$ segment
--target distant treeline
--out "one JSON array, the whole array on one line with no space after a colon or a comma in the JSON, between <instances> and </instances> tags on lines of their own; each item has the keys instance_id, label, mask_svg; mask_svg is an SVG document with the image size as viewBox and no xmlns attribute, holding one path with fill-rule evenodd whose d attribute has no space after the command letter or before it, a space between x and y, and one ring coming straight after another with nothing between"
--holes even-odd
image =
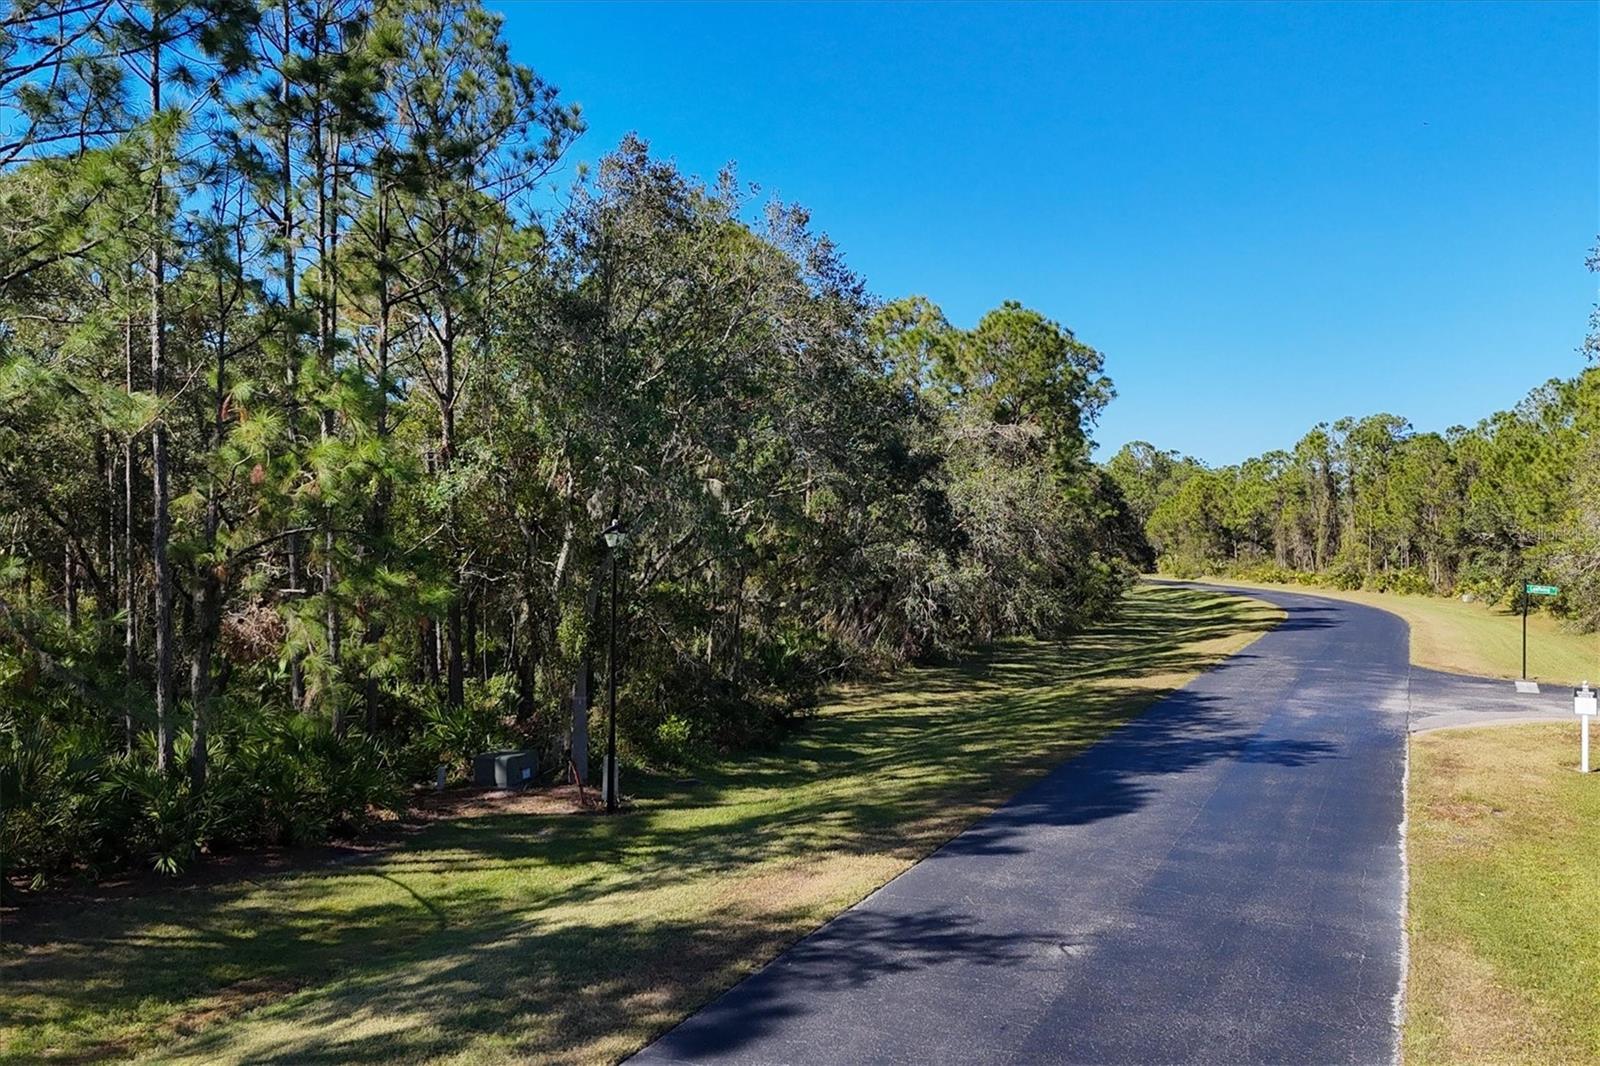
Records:
<instances>
[{"instance_id":1,"label":"distant treeline","mask_svg":"<svg viewBox=\"0 0 1600 1066\"><path fill-rule=\"evenodd\" d=\"M1044 315L1009 302L960 331L925 300L876 301L799 206L754 201L730 171L707 183L684 174L632 136L590 171L560 169L582 119L552 86L510 58L496 18L468 0L32 0L0 9L0 849L7 875L29 878L138 861L174 870L208 847L316 839L404 801L404 789L489 747L532 746L556 774L570 751L585 775L584 725L607 676L609 593L616 568L622 755L632 763L673 763L770 739L832 680L1013 635L1057 636L1109 612L1149 553L1113 481L1088 459L1088 430L1112 393L1098 353Z\"/></svg>"},{"instance_id":2,"label":"distant treeline","mask_svg":"<svg viewBox=\"0 0 1600 1066\"><path fill-rule=\"evenodd\" d=\"M1472 429L1456 427L1444 433L1416 433L1404 418L1386 414L1317 425L1288 451L1273 451L1232 466L1215 468L1140 441L1125 446L1106 465L1147 534L1163 571L1176 574L1247 573L1266 579L1315 581L1346 589L1363 588L1412 593L1463 594L1509 604L1528 578L1562 585L1563 593L1548 608L1588 629L1600 627L1600 367L1537 388L1513 409L1497 413Z\"/></svg>"}]
</instances>

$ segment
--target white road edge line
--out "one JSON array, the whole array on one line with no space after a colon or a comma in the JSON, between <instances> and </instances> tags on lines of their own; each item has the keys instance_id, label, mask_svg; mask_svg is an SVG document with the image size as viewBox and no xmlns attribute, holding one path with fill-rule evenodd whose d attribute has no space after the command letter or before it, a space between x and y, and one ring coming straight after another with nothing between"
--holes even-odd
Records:
<instances>
[{"instance_id":1,"label":"white road edge line","mask_svg":"<svg viewBox=\"0 0 1600 1066\"><path fill-rule=\"evenodd\" d=\"M1394 1045L1391 1060L1396 1066L1401 1066L1402 1059L1407 984L1409 973L1409 934L1408 929L1409 871L1408 842L1409 820L1409 773L1412 736L1410 725L1412 715L1411 686L1412 669L1408 664L1406 693L1407 721L1404 742L1402 776L1402 806L1399 827L1399 846L1401 869L1399 980L1392 1004L1392 1025L1394 1033ZM1409 641L1409 623L1407 629Z\"/></svg>"}]
</instances>

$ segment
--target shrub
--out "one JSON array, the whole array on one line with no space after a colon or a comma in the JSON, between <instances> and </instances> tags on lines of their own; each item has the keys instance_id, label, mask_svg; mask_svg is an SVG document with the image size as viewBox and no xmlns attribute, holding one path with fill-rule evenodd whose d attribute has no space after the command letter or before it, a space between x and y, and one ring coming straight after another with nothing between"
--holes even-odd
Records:
<instances>
[{"instance_id":1,"label":"shrub","mask_svg":"<svg viewBox=\"0 0 1600 1066\"><path fill-rule=\"evenodd\" d=\"M1233 576L1241 580L1259 583L1293 584L1298 582L1305 576L1269 562L1253 564L1236 568L1230 571Z\"/></svg>"},{"instance_id":2,"label":"shrub","mask_svg":"<svg viewBox=\"0 0 1600 1066\"><path fill-rule=\"evenodd\" d=\"M1375 574L1368 586L1377 591L1405 595L1432 595L1435 591L1433 584L1425 572L1418 568L1412 567Z\"/></svg>"},{"instance_id":3,"label":"shrub","mask_svg":"<svg viewBox=\"0 0 1600 1066\"><path fill-rule=\"evenodd\" d=\"M1520 582L1501 566L1474 560L1463 567L1458 574L1455 584L1455 591L1493 606L1510 607L1516 600L1516 590Z\"/></svg>"},{"instance_id":4,"label":"shrub","mask_svg":"<svg viewBox=\"0 0 1600 1066\"><path fill-rule=\"evenodd\" d=\"M99 858L116 864L125 859L145 863L161 873L174 874L187 867L206 844L203 808L191 794L187 774L162 773L148 763L122 759L109 770L98 792L98 809L92 825L100 834Z\"/></svg>"},{"instance_id":5,"label":"shrub","mask_svg":"<svg viewBox=\"0 0 1600 1066\"><path fill-rule=\"evenodd\" d=\"M648 689L628 689L618 704L628 709L619 716L619 726L644 757L668 766L682 766L705 754L772 745L780 739L788 722L814 704L814 689L810 698L797 692L780 699L776 689L752 684L737 685L727 680L695 675L684 669Z\"/></svg>"},{"instance_id":6,"label":"shrub","mask_svg":"<svg viewBox=\"0 0 1600 1066\"><path fill-rule=\"evenodd\" d=\"M474 680L467 683L462 706L454 707L436 697L422 708L420 730L402 759L415 776L424 776L432 766L442 764L464 773L475 755L515 744L516 734L511 725L516 707L515 677L503 673L483 682Z\"/></svg>"},{"instance_id":7,"label":"shrub","mask_svg":"<svg viewBox=\"0 0 1600 1066\"><path fill-rule=\"evenodd\" d=\"M1200 562L1191 558L1163 554L1157 561L1157 572L1164 576L1182 580L1189 580L1203 576L1207 571L1206 567Z\"/></svg>"},{"instance_id":8,"label":"shrub","mask_svg":"<svg viewBox=\"0 0 1600 1066\"><path fill-rule=\"evenodd\" d=\"M1344 591L1354 591L1362 588L1365 581L1365 572L1359 564L1350 560L1336 560L1334 564L1323 576L1322 583L1327 587Z\"/></svg>"},{"instance_id":9,"label":"shrub","mask_svg":"<svg viewBox=\"0 0 1600 1066\"><path fill-rule=\"evenodd\" d=\"M401 808L405 793L390 756L378 743L357 733L337 738L325 719L266 710L239 721L212 746L205 788L196 794L186 768L193 748L189 736L180 734L174 746L178 772L158 772L150 756L155 741L146 734L132 756L94 754L105 738L57 726L45 718L0 721L0 843L9 871L25 872L34 886L77 870L97 878L122 867L141 866L172 875L187 867L203 852L240 845L311 844L363 828L374 810Z\"/></svg>"},{"instance_id":10,"label":"shrub","mask_svg":"<svg viewBox=\"0 0 1600 1066\"><path fill-rule=\"evenodd\" d=\"M670 713L655 728L655 752L667 765L683 765L690 762L696 750L693 728L689 719L679 713Z\"/></svg>"},{"instance_id":11,"label":"shrub","mask_svg":"<svg viewBox=\"0 0 1600 1066\"><path fill-rule=\"evenodd\" d=\"M400 809L405 794L386 751L375 741L354 730L342 739L335 736L327 720L292 714L267 714L255 719L243 735L217 752L203 801L209 838L216 844L309 844L362 829L374 809Z\"/></svg>"}]
</instances>

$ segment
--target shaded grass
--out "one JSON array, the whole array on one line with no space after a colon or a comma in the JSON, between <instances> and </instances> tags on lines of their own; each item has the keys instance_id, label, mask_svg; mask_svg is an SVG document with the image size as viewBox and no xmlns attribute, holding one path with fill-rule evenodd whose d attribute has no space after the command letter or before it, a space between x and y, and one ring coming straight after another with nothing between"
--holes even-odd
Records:
<instances>
[{"instance_id":1,"label":"shaded grass","mask_svg":"<svg viewBox=\"0 0 1600 1066\"><path fill-rule=\"evenodd\" d=\"M1244 588L1276 589L1348 601L1376 607L1402 617L1411 629L1411 662L1418 666L1455 673L1504 678L1521 676L1522 624L1521 614L1481 603L1465 603L1457 599L1357 591L1351 592L1296 585L1279 585L1214 578L1201 581ZM1549 683L1576 685L1581 679L1600 679L1600 633L1580 633L1548 615L1535 613L1528 618L1528 677Z\"/></svg>"},{"instance_id":2,"label":"shaded grass","mask_svg":"<svg viewBox=\"0 0 1600 1066\"><path fill-rule=\"evenodd\" d=\"M956 667L909 670L890 682L849 688L775 751L735 757L700 771L694 783L635 779L636 804L624 817L491 815L436 823L397 849L371 858L263 880L201 885L34 915L5 945L0 967L0 1059L27 1060L145 1054L167 1060L324 1062L553 1060L613 1061L636 1049L803 934L891 878L1018 789L1277 622L1282 613L1262 604L1204 592L1146 587L1131 593L1120 618L1063 643L1014 642Z\"/></svg>"},{"instance_id":3,"label":"shaded grass","mask_svg":"<svg viewBox=\"0 0 1600 1066\"><path fill-rule=\"evenodd\" d=\"M1577 775L1577 724L1573 723L1447 730L1412 737L1408 847L1411 880L1408 921L1411 950L1404 1046L1410 1064L1478 1062L1515 1063L1600 1062L1600 917L1600 774Z\"/></svg>"}]
</instances>

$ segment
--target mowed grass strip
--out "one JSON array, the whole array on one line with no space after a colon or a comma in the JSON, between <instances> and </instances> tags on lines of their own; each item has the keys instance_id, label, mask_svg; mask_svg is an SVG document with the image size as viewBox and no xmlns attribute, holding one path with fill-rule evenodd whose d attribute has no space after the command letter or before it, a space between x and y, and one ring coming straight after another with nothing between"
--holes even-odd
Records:
<instances>
[{"instance_id":1,"label":"mowed grass strip","mask_svg":"<svg viewBox=\"0 0 1600 1066\"><path fill-rule=\"evenodd\" d=\"M1408 816L1410 962L1404 1047L1410 1066L1464 1063L1600 1063L1600 774L1578 775L1578 724L1507 725L1419 734L1412 741Z\"/></svg>"},{"instance_id":2,"label":"mowed grass strip","mask_svg":"<svg viewBox=\"0 0 1600 1066\"><path fill-rule=\"evenodd\" d=\"M1417 666L1454 673L1510 679L1521 676L1522 620L1520 613L1451 598L1354 591L1341 591L1308 586L1268 584L1206 578L1205 582L1239 587L1287 591L1369 605L1396 614L1410 624L1410 660ZM1600 633L1581 633L1546 615L1533 612L1528 619L1528 677L1552 684L1576 685L1581 679L1600 680Z\"/></svg>"},{"instance_id":3,"label":"mowed grass strip","mask_svg":"<svg viewBox=\"0 0 1600 1066\"><path fill-rule=\"evenodd\" d=\"M908 670L891 682L848 689L776 750L737 756L697 771L694 784L640 778L625 784L638 801L624 816L494 814L439 823L374 859L249 882L201 885L33 915L4 947L0 984L0 1055L14 1061L141 1055L178 1062L611 1061L632 1052L803 934L881 885L1017 790L1276 623L1282 613L1264 604L1203 592L1145 587L1131 593L1120 618L1062 643L1013 642L959 666Z\"/></svg>"}]
</instances>

